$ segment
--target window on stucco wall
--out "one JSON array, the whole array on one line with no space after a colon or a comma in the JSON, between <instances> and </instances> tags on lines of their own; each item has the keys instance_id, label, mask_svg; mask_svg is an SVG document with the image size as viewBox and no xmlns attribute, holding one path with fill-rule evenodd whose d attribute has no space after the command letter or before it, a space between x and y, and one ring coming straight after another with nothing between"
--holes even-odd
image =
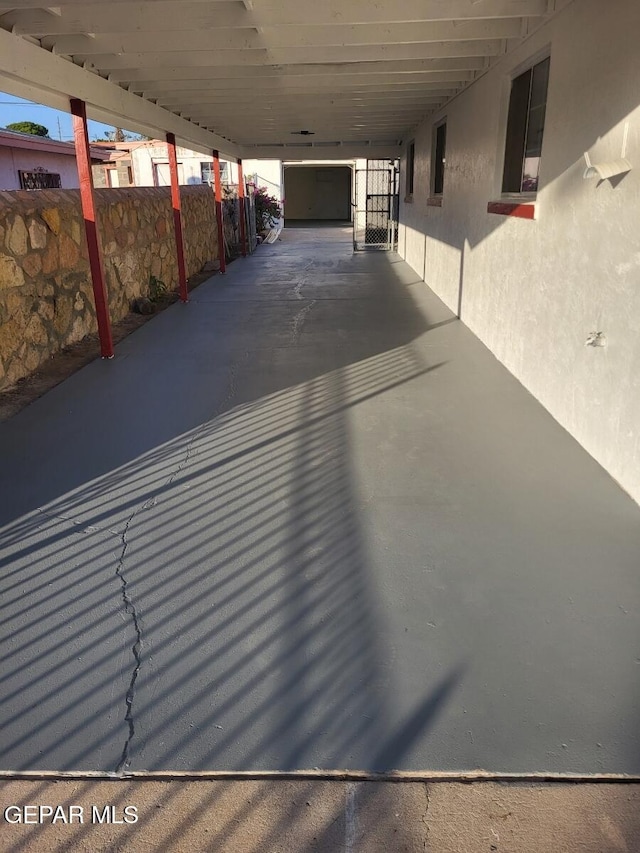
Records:
<instances>
[{"instance_id":1,"label":"window on stucco wall","mask_svg":"<svg viewBox=\"0 0 640 853\"><path fill-rule=\"evenodd\" d=\"M407 155L406 191L405 192L406 200L412 200L414 189L414 178L415 156L415 141L411 141L408 146Z\"/></svg>"},{"instance_id":2,"label":"window on stucco wall","mask_svg":"<svg viewBox=\"0 0 640 853\"><path fill-rule=\"evenodd\" d=\"M502 189L503 193L532 193L537 191L545 120L550 63L550 58L548 57L517 77L512 82L508 118L504 168Z\"/></svg>"},{"instance_id":3,"label":"window on stucco wall","mask_svg":"<svg viewBox=\"0 0 640 853\"><path fill-rule=\"evenodd\" d=\"M432 148L433 153L432 164L432 183L431 192L432 196L442 196L444 189L444 181L446 157L446 138L447 128L446 119L437 124L434 128Z\"/></svg>"},{"instance_id":4,"label":"window on stucco wall","mask_svg":"<svg viewBox=\"0 0 640 853\"><path fill-rule=\"evenodd\" d=\"M61 188L61 175L57 173L50 173L43 170L38 170L30 171L18 170L21 189L31 190L46 189L54 189Z\"/></svg>"}]
</instances>

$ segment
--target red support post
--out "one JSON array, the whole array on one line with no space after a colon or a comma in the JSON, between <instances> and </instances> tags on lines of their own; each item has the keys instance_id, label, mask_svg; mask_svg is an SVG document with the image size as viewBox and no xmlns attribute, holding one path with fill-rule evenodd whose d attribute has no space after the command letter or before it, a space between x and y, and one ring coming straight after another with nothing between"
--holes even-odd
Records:
<instances>
[{"instance_id":1,"label":"red support post","mask_svg":"<svg viewBox=\"0 0 640 853\"><path fill-rule=\"evenodd\" d=\"M79 99L70 99L70 109L72 113L77 165L79 176L81 204L85 226L97 321L102 358L113 358L114 350L101 250L97 228L95 198L91 167L91 159L87 126L86 107L85 102Z\"/></svg>"},{"instance_id":2,"label":"red support post","mask_svg":"<svg viewBox=\"0 0 640 853\"><path fill-rule=\"evenodd\" d=\"M188 302L187 278L184 251L181 211L181 203L179 185L175 134L167 132L166 137L168 148L168 156L170 169L171 191L178 267L180 300L184 303Z\"/></svg>"},{"instance_id":3,"label":"red support post","mask_svg":"<svg viewBox=\"0 0 640 853\"><path fill-rule=\"evenodd\" d=\"M215 203L217 226L218 244L220 267L220 272L225 274L226 268L226 263L224 239L223 224L222 193L221 186L220 163L218 150L213 149L213 156L214 178Z\"/></svg>"},{"instance_id":4,"label":"red support post","mask_svg":"<svg viewBox=\"0 0 640 853\"><path fill-rule=\"evenodd\" d=\"M247 257L247 242L245 216L245 189L243 171L242 160L238 158L238 187L239 205L240 227L241 246L242 256Z\"/></svg>"}]
</instances>

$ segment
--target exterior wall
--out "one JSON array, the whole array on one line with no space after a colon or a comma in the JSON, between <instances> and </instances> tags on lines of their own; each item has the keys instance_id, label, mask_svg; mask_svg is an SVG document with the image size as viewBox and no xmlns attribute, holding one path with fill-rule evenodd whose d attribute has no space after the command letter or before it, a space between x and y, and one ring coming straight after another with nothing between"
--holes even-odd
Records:
<instances>
[{"instance_id":1,"label":"exterior wall","mask_svg":"<svg viewBox=\"0 0 640 853\"><path fill-rule=\"evenodd\" d=\"M0 190L20 190L20 184L18 170L32 171L43 169L48 172L60 174L62 188L79 188L79 182L75 156L25 149L0 146Z\"/></svg>"},{"instance_id":2,"label":"exterior wall","mask_svg":"<svg viewBox=\"0 0 640 853\"><path fill-rule=\"evenodd\" d=\"M243 160L243 172L247 180L254 180L257 186L263 186L267 187L269 194L274 196L281 201L284 196L282 184L282 161L278 160L268 160Z\"/></svg>"},{"instance_id":3,"label":"exterior wall","mask_svg":"<svg viewBox=\"0 0 640 853\"><path fill-rule=\"evenodd\" d=\"M27 192L0 193L0 389L8 387L35 369L57 351L97 330L84 226L78 191L47 190ZM163 281L169 289L177 287L177 265L170 190L162 188L97 189L96 196L111 320L115 322L127 314L134 299L148 294L151 276ZM192 275L218 256L214 198L209 187L182 188L183 225L187 274Z\"/></svg>"},{"instance_id":4,"label":"exterior wall","mask_svg":"<svg viewBox=\"0 0 640 853\"><path fill-rule=\"evenodd\" d=\"M167 145L161 142L156 144L132 146L131 155L135 186L152 186L169 184L168 157ZM177 147L177 155L180 185L202 184L201 167L201 162L212 162L213 157ZM155 182L159 179L159 183Z\"/></svg>"},{"instance_id":5,"label":"exterior wall","mask_svg":"<svg viewBox=\"0 0 640 853\"><path fill-rule=\"evenodd\" d=\"M351 186L352 170L346 166L286 166L285 171L285 190L286 202L285 215L287 219L350 220Z\"/></svg>"},{"instance_id":6,"label":"exterior wall","mask_svg":"<svg viewBox=\"0 0 640 853\"><path fill-rule=\"evenodd\" d=\"M229 179L228 183L232 185L238 185L238 167L237 163L229 162ZM244 172L244 163L243 161L243 174Z\"/></svg>"},{"instance_id":7,"label":"exterior wall","mask_svg":"<svg viewBox=\"0 0 640 853\"><path fill-rule=\"evenodd\" d=\"M640 240L640 59L636 35L640 30L640 5L634 0L620 0L611 11L599 0L574 2L407 139L415 138L415 171L413 203L401 202L399 251L425 281L565 427L636 500L640 501ZM487 213L487 202L500 198L510 79L550 46L551 72L535 222ZM442 208L428 206L432 125L447 116L446 170ZM620 158L625 122L629 128L627 156L635 168L620 181L583 180L585 150L596 163ZM584 346L591 332L604 332L607 347ZM402 161L402 196L407 163Z\"/></svg>"},{"instance_id":8,"label":"exterior wall","mask_svg":"<svg viewBox=\"0 0 640 853\"><path fill-rule=\"evenodd\" d=\"M145 142L112 143L100 150L106 153L118 152L120 156L104 165L99 164L93 165L93 178L95 187L160 186L170 186L170 180L167 145L159 139ZM202 178L201 163L213 163L213 156L177 147L178 177L180 185L199 185L203 183ZM237 182L237 166L228 164L231 183ZM224 171L225 161L221 161L221 167Z\"/></svg>"}]
</instances>

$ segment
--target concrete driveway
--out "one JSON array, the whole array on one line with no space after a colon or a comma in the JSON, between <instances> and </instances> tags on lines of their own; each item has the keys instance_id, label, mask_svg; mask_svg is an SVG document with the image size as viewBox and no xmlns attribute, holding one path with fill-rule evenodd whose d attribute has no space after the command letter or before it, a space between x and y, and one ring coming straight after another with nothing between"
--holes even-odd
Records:
<instances>
[{"instance_id":1,"label":"concrete driveway","mask_svg":"<svg viewBox=\"0 0 640 853\"><path fill-rule=\"evenodd\" d=\"M381 253L353 255L348 230L292 231L198 288L188 305L176 304L120 344L114 362L95 361L0 427L0 522L2 526L2 635L0 767L5 769L182 770L286 770L324 768L640 774L640 510L396 256Z\"/></svg>"}]
</instances>

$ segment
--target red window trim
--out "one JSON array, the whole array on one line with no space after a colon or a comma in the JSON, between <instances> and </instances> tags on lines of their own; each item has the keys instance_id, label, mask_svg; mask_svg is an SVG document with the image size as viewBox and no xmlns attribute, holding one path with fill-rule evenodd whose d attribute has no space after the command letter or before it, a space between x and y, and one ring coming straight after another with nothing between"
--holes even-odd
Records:
<instances>
[{"instance_id":1,"label":"red window trim","mask_svg":"<svg viewBox=\"0 0 640 853\"><path fill-rule=\"evenodd\" d=\"M536 211L535 204L528 203L510 202L499 201L501 202L489 202L487 206L487 212L489 213L532 220L536 219Z\"/></svg>"}]
</instances>

